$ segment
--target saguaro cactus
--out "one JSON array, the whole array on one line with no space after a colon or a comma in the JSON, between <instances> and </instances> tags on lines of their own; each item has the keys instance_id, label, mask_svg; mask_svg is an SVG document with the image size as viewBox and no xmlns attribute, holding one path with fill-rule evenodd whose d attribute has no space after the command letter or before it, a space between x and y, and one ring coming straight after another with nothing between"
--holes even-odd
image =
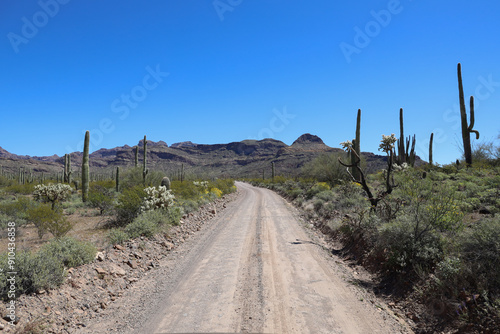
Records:
<instances>
[{"instance_id":1,"label":"saguaro cactus","mask_svg":"<svg viewBox=\"0 0 500 334\"><path fill-rule=\"evenodd\" d=\"M358 109L357 116L356 127L355 138L352 142L353 146L350 155L351 153L351 165L357 165L359 166L361 154L360 149L360 131L361 113L361 109ZM352 175L355 180L360 180L360 173L358 169L353 167L351 170ZM352 152L355 151L356 153Z\"/></svg>"},{"instance_id":2,"label":"saguaro cactus","mask_svg":"<svg viewBox=\"0 0 500 334\"><path fill-rule=\"evenodd\" d=\"M84 147L82 165L82 202L86 202L88 198L89 184L89 145L90 135L88 130L85 134Z\"/></svg>"},{"instance_id":3,"label":"saguaro cactus","mask_svg":"<svg viewBox=\"0 0 500 334\"><path fill-rule=\"evenodd\" d=\"M146 135L144 136L143 147L144 152L143 167L143 185L146 186L146 178L148 173L147 164L147 142Z\"/></svg>"},{"instance_id":4,"label":"saguaro cactus","mask_svg":"<svg viewBox=\"0 0 500 334\"><path fill-rule=\"evenodd\" d=\"M429 148L429 164L432 165L433 163L433 135L435 134L431 133L430 137Z\"/></svg>"},{"instance_id":5,"label":"saguaro cactus","mask_svg":"<svg viewBox=\"0 0 500 334\"><path fill-rule=\"evenodd\" d=\"M404 127L403 114L403 108L400 108L399 121L400 119L400 137L398 143L398 160L399 164L406 162L405 147Z\"/></svg>"},{"instance_id":6,"label":"saguaro cactus","mask_svg":"<svg viewBox=\"0 0 500 334\"><path fill-rule=\"evenodd\" d=\"M138 146L135 146L135 166L137 169L138 165L138 152L139 150Z\"/></svg>"},{"instance_id":7,"label":"saguaro cactus","mask_svg":"<svg viewBox=\"0 0 500 334\"><path fill-rule=\"evenodd\" d=\"M183 182L184 178L184 164L181 165L180 179L181 183Z\"/></svg>"},{"instance_id":8,"label":"saguaro cactus","mask_svg":"<svg viewBox=\"0 0 500 334\"><path fill-rule=\"evenodd\" d=\"M72 172L71 167L71 155L69 154L65 154L64 159L65 159L64 164L65 162L64 169L64 182L68 183L69 185L71 182L71 176Z\"/></svg>"},{"instance_id":9,"label":"saguaro cactus","mask_svg":"<svg viewBox=\"0 0 500 334\"><path fill-rule=\"evenodd\" d=\"M271 163L272 169L272 180L274 183L275 173L275 163L273 162Z\"/></svg>"},{"instance_id":10,"label":"saguaro cactus","mask_svg":"<svg viewBox=\"0 0 500 334\"><path fill-rule=\"evenodd\" d=\"M115 182L116 184L115 183L116 187L116 192L119 192L119 167L117 167L116 170L116 178Z\"/></svg>"},{"instance_id":11,"label":"saguaro cactus","mask_svg":"<svg viewBox=\"0 0 500 334\"><path fill-rule=\"evenodd\" d=\"M476 140L479 139L479 132L473 129L474 125L475 118L474 113L474 99L472 95L470 98L470 122L468 125L465 103L462 80L461 65L462 64L458 63L457 68L458 83L461 121L462 136L464 149L465 160L468 167L472 164L472 152L470 138L470 133L472 132L476 134Z\"/></svg>"},{"instance_id":12,"label":"saguaro cactus","mask_svg":"<svg viewBox=\"0 0 500 334\"><path fill-rule=\"evenodd\" d=\"M409 136L405 139L404 134L403 108L400 108L399 121L400 119L400 137L397 141L397 146L398 152L393 154L391 159L391 163L395 162L399 165L406 163L412 166L414 166L416 156L415 152L416 140L416 135L413 135L413 137Z\"/></svg>"}]
</instances>

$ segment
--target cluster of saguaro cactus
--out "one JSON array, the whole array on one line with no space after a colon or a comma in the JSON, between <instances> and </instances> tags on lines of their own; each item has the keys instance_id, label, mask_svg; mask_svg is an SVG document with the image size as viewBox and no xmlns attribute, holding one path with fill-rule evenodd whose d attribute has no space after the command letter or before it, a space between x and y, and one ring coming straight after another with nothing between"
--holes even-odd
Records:
<instances>
[{"instance_id":1,"label":"cluster of saguaro cactus","mask_svg":"<svg viewBox=\"0 0 500 334\"><path fill-rule=\"evenodd\" d=\"M474 111L474 98L472 95L470 98L470 123L467 122L467 116L463 89L461 69L461 65L459 62L457 66L457 71L459 91L460 112L461 118L461 126L462 132L463 146L466 165L469 166L472 164L472 151L470 137L470 133L476 133L476 140L479 139L479 132L473 129L475 120Z\"/></svg>"},{"instance_id":2,"label":"cluster of saguaro cactus","mask_svg":"<svg viewBox=\"0 0 500 334\"><path fill-rule=\"evenodd\" d=\"M146 186L146 178L148 173L147 164L147 142L146 135L144 136L143 147L144 152L143 167L143 185Z\"/></svg>"},{"instance_id":3,"label":"cluster of saguaro cactus","mask_svg":"<svg viewBox=\"0 0 500 334\"><path fill-rule=\"evenodd\" d=\"M416 136L414 135L407 138L404 137L403 109L404 108L400 108L400 117L399 115L400 123L400 137L397 144L398 150L398 154L393 154L396 157L395 162L399 165L403 165L401 164L406 163L409 165L414 166L416 156L415 152L416 140Z\"/></svg>"},{"instance_id":4,"label":"cluster of saguaro cactus","mask_svg":"<svg viewBox=\"0 0 500 334\"><path fill-rule=\"evenodd\" d=\"M71 155L69 154L65 154L64 159L64 180L62 180L66 183L71 183L71 176L72 172L71 167Z\"/></svg>"},{"instance_id":5,"label":"cluster of saguaro cactus","mask_svg":"<svg viewBox=\"0 0 500 334\"><path fill-rule=\"evenodd\" d=\"M90 135L88 130L85 134L84 145L82 164L82 183L81 187L82 191L82 201L87 203L89 188L89 147Z\"/></svg>"}]
</instances>

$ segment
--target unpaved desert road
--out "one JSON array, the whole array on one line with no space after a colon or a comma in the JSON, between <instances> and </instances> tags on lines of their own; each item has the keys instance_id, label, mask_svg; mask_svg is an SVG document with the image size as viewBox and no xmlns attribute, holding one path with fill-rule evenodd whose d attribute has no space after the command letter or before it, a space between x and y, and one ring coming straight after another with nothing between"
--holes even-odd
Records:
<instances>
[{"instance_id":1,"label":"unpaved desert road","mask_svg":"<svg viewBox=\"0 0 500 334\"><path fill-rule=\"evenodd\" d=\"M141 320L131 332L140 333L372 333L408 333L407 327L399 323L391 316L357 295L354 286L341 277L341 272L335 269L338 265L327 251L312 240L289 204L274 192L237 182L239 196L215 220L207 231L201 231L201 235L177 264L173 274L168 276L156 296L155 306L142 313Z\"/></svg>"}]
</instances>

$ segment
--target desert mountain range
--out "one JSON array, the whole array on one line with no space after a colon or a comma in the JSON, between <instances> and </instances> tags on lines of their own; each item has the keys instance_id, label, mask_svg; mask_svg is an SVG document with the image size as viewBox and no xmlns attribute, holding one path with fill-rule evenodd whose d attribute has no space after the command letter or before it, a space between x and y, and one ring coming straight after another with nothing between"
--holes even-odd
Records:
<instances>
[{"instance_id":1,"label":"desert mountain range","mask_svg":"<svg viewBox=\"0 0 500 334\"><path fill-rule=\"evenodd\" d=\"M186 175L193 175L203 177L261 177L264 169L266 176L271 176L271 162L275 162L276 175L294 176L299 174L301 166L323 153L343 152L341 149L329 147L317 135L305 134L296 139L290 146L278 140L273 139L253 140L246 140L224 144L196 144L189 141L177 143L170 145L162 141L155 142L148 140L147 146L148 152L147 161L149 170L160 170L171 176L177 174L183 164ZM56 155L43 157L36 157L22 156L10 153L0 147L0 164L6 172L16 172L21 165L34 172L56 173L63 170L64 158ZM135 147L126 145L109 149L102 148L90 154L90 166L92 172L100 173L109 172L117 167L133 167L135 160ZM363 151L362 155L366 158L368 170L373 171L386 167L386 157ZM77 172L81 169L82 152L73 152L71 155L72 169ZM139 149L139 165L142 166L143 152L143 140L138 143ZM422 161L417 157L417 163Z\"/></svg>"}]
</instances>

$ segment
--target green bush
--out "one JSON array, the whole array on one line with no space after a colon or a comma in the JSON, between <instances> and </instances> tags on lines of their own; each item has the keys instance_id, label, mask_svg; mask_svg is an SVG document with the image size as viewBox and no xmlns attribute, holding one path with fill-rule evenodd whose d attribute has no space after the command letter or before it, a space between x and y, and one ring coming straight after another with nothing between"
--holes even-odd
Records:
<instances>
[{"instance_id":1,"label":"green bush","mask_svg":"<svg viewBox=\"0 0 500 334\"><path fill-rule=\"evenodd\" d=\"M5 191L9 193L16 194L21 194L28 195L33 193L35 186L34 184L30 183L23 184L13 183L5 188Z\"/></svg>"},{"instance_id":2,"label":"green bush","mask_svg":"<svg viewBox=\"0 0 500 334\"><path fill-rule=\"evenodd\" d=\"M58 260L66 267L76 267L90 262L94 260L97 250L95 246L88 242L82 242L70 237L65 237L51 242L43 246L37 254L43 258L53 258Z\"/></svg>"},{"instance_id":3,"label":"green bush","mask_svg":"<svg viewBox=\"0 0 500 334\"><path fill-rule=\"evenodd\" d=\"M16 298L22 294L30 294L38 291L55 288L63 283L65 275L65 270L62 262L51 254L34 254L27 252L16 252L15 265L14 269L17 273L15 277L15 292ZM0 296L5 300L11 299L9 292L11 288L10 280L4 279L0 279ZM4 273L12 271L9 267L7 253L0 255L0 267Z\"/></svg>"},{"instance_id":4,"label":"green bush","mask_svg":"<svg viewBox=\"0 0 500 334\"><path fill-rule=\"evenodd\" d=\"M413 273L418 269L428 273L432 267L442 259L443 255L443 247L442 240L437 233L429 231L424 232L418 228L417 223L412 216L405 216L400 216L393 222L387 223L382 226L379 233L378 243L378 247L381 251L385 250L386 257L386 261L385 265L387 269L395 271L401 274L406 274Z\"/></svg>"},{"instance_id":5,"label":"green bush","mask_svg":"<svg viewBox=\"0 0 500 334\"><path fill-rule=\"evenodd\" d=\"M310 162L306 164L302 167L301 174L308 177L311 177L320 182L325 182L333 186L339 184L344 180L347 180L348 176L346 172L344 167L339 163L338 158L341 157L345 160L345 154L333 153L328 154L323 154L319 156ZM364 165L364 158L361 163Z\"/></svg>"},{"instance_id":6,"label":"green bush","mask_svg":"<svg viewBox=\"0 0 500 334\"><path fill-rule=\"evenodd\" d=\"M28 209L38 204L33 201L28 197L24 196L18 196L16 200L2 203L0 205L0 212L8 216L13 218L14 221L16 218L24 220L28 219L27 213Z\"/></svg>"},{"instance_id":7,"label":"green bush","mask_svg":"<svg viewBox=\"0 0 500 334\"><path fill-rule=\"evenodd\" d=\"M129 239L129 238L128 234L121 229L117 228L112 228L114 229L109 230L107 237L110 243L110 244L114 245L118 244L122 244Z\"/></svg>"},{"instance_id":8,"label":"green bush","mask_svg":"<svg viewBox=\"0 0 500 334\"><path fill-rule=\"evenodd\" d=\"M147 219L147 215L143 216L139 215L134 221L126 226L124 230L127 235L131 238L136 238L141 236L150 237L154 235L158 231L158 227L157 222L152 221Z\"/></svg>"},{"instance_id":9,"label":"green bush","mask_svg":"<svg viewBox=\"0 0 500 334\"><path fill-rule=\"evenodd\" d=\"M143 171L142 167L137 167L129 169L122 173L120 173L121 177L120 184L120 188L123 189L138 187L139 186L144 188L143 179ZM147 175L146 182L146 187L151 186L157 186L161 185L161 181L165 175L161 172L157 171L152 171L150 170Z\"/></svg>"},{"instance_id":10,"label":"green bush","mask_svg":"<svg viewBox=\"0 0 500 334\"><path fill-rule=\"evenodd\" d=\"M335 193L336 192L334 192L330 190L326 190L318 193L317 193L315 197L324 201L327 202L335 201L337 197Z\"/></svg>"},{"instance_id":11,"label":"green bush","mask_svg":"<svg viewBox=\"0 0 500 334\"><path fill-rule=\"evenodd\" d=\"M72 227L70 223L63 214L61 209L57 209L53 210L50 204L39 204L31 207L27 210L28 220L34 224L37 229L39 238L43 238L43 237L46 232L50 232L52 234L57 238L63 237L66 233L70 231Z\"/></svg>"},{"instance_id":12,"label":"green bush","mask_svg":"<svg viewBox=\"0 0 500 334\"><path fill-rule=\"evenodd\" d=\"M0 187L7 187L15 183L17 181L7 178L6 176L0 175Z\"/></svg>"},{"instance_id":13,"label":"green bush","mask_svg":"<svg viewBox=\"0 0 500 334\"><path fill-rule=\"evenodd\" d=\"M131 188L122 188L124 189L118 198L118 202L115 208L117 217L116 220L117 225L124 226L132 222L136 218L140 211L143 202L143 198L146 196L146 192L144 190L142 186L136 186Z\"/></svg>"},{"instance_id":14,"label":"green bush","mask_svg":"<svg viewBox=\"0 0 500 334\"><path fill-rule=\"evenodd\" d=\"M174 206L169 209L167 215L168 213L168 224L175 226L179 225L179 223L184 213L183 209L180 207Z\"/></svg>"},{"instance_id":15,"label":"green bush","mask_svg":"<svg viewBox=\"0 0 500 334\"><path fill-rule=\"evenodd\" d=\"M182 200L177 200L177 205L179 205L186 214L196 211L198 208L198 204L196 201L189 199L180 199Z\"/></svg>"},{"instance_id":16,"label":"green bush","mask_svg":"<svg viewBox=\"0 0 500 334\"><path fill-rule=\"evenodd\" d=\"M327 183L323 182L316 182L311 188L307 190L306 194L306 198L310 199L311 198L315 196L319 193L321 192L330 190L330 186Z\"/></svg>"},{"instance_id":17,"label":"green bush","mask_svg":"<svg viewBox=\"0 0 500 334\"><path fill-rule=\"evenodd\" d=\"M167 210L157 209L159 210L150 210L142 212L134 219L134 223L137 223L138 225L152 223L157 226L167 225L169 223L169 219L168 212Z\"/></svg>"},{"instance_id":18,"label":"green bush","mask_svg":"<svg viewBox=\"0 0 500 334\"><path fill-rule=\"evenodd\" d=\"M313 203L314 209L316 212L320 212L321 208L322 209L325 202L321 199L317 198L318 199L315 199Z\"/></svg>"},{"instance_id":19,"label":"green bush","mask_svg":"<svg viewBox=\"0 0 500 334\"><path fill-rule=\"evenodd\" d=\"M102 185L94 182L90 184L88 198L88 202L89 206L99 209L101 215L105 213L110 211L113 207L114 203L114 192L109 188Z\"/></svg>"},{"instance_id":20,"label":"green bush","mask_svg":"<svg viewBox=\"0 0 500 334\"><path fill-rule=\"evenodd\" d=\"M480 289L493 292L498 296L500 293L500 219L497 215L496 218L486 219L478 223L470 230L461 237L461 258L464 263L465 274L472 286L476 286Z\"/></svg>"}]
</instances>

